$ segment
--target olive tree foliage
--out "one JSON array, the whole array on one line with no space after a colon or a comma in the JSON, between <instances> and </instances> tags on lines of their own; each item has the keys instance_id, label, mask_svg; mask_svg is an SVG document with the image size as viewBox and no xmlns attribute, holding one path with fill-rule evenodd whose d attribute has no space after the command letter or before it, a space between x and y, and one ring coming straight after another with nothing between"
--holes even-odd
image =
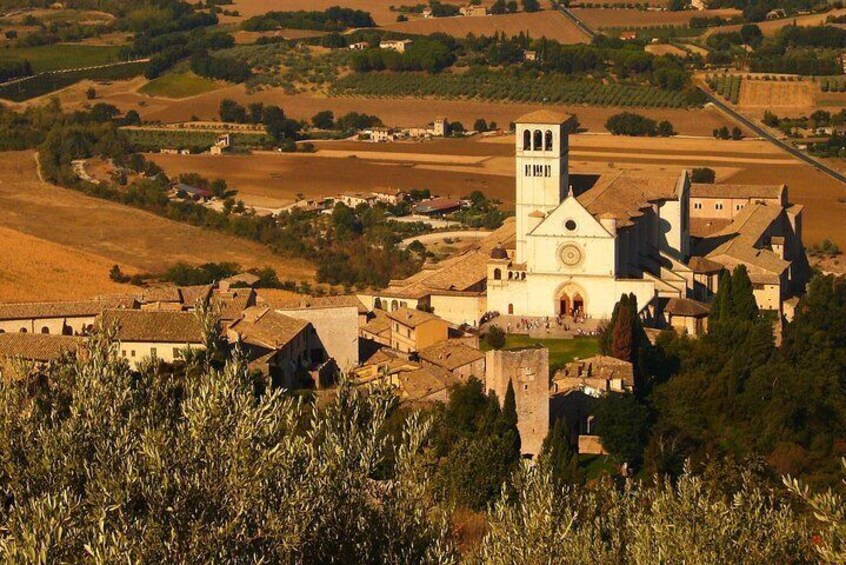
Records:
<instances>
[{"instance_id":1,"label":"olive tree foliage","mask_svg":"<svg viewBox=\"0 0 846 565\"><path fill-rule=\"evenodd\" d=\"M474 559L478 564L551 563L618 563L650 565L656 563L798 563L815 562L806 524L790 508L748 476L743 476L740 488L734 493L722 493L688 470L674 483L662 481L652 488L630 481L621 487L605 480L591 487L556 487L549 466L543 464L522 468L515 482L514 494L505 493L489 514L489 531Z\"/></svg>"},{"instance_id":2,"label":"olive tree foliage","mask_svg":"<svg viewBox=\"0 0 846 565\"><path fill-rule=\"evenodd\" d=\"M390 391L340 388L335 399L320 408L261 386L237 357L219 371L204 365L195 373L166 371L150 366L136 374L118 357L105 336L94 339L76 359L66 359L28 381L0 382L0 561L14 563L90 562L95 563L329 563L352 559L364 563L454 562L456 553L448 540L445 518L426 495L429 485L421 454L430 423L412 414L395 449L380 430L396 400ZM394 464L389 478L375 479L377 468L389 454Z\"/></svg>"},{"instance_id":3,"label":"olive tree foliage","mask_svg":"<svg viewBox=\"0 0 846 565\"><path fill-rule=\"evenodd\" d=\"M842 564L846 563L846 499L843 495L830 489L822 493L812 493L808 488L795 478L788 476L783 479L784 484L791 492L801 498L811 510L816 520L822 525L820 534L815 540L815 549L823 562ZM841 462L846 473L846 457Z\"/></svg>"}]
</instances>

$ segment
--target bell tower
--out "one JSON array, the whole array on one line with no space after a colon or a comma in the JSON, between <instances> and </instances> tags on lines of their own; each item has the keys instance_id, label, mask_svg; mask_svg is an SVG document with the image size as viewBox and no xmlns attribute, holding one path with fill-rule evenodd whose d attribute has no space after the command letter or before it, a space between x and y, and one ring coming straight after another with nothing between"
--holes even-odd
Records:
<instances>
[{"instance_id":1,"label":"bell tower","mask_svg":"<svg viewBox=\"0 0 846 565\"><path fill-rule=\"evenodd\" d=\"M515 123L516 137L516 247L515 262L522 263L526 260L524 253L527 233L538 223L532 220L531 214L547 214L558 206L568 193L569 187L568 157L569 153L569 135L576 125L575 116L545 110L541 110L519 117Z\"/></svg>"}]
</instances>

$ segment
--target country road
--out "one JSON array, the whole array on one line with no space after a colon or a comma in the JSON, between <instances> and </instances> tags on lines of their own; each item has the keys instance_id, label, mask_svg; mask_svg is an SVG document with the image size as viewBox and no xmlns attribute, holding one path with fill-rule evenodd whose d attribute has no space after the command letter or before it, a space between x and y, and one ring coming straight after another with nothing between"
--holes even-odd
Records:
<instances>
[{"instance_id":1,"label":"country road","mask_svg":"<svg viewBox=\"0 0 846 565\"><path fill-rule=\"evenodd\" d=\"M841 173L808 155L779 139L765 129L736 111L700 86L697 86L711 103L735 121L740 123L762 138L777 146L788 153L812 166L821 172L830 176L836 180L846 184L846 175Z\"/></svg>"}]
</instances>

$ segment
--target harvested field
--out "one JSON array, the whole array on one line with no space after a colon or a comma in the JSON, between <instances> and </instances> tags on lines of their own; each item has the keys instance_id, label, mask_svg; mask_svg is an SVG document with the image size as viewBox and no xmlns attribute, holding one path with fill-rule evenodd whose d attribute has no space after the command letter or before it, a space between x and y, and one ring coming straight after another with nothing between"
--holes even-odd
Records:
<instances>
[{"instance_id":1,"label":"harvested field","mask_svg":"<svg viewBox=\"0 0 846 565\"><path fill-rule=\"evenodd\" d=\"M816 94L819 90L818 83L807 81L797 81L793 82L754 80L743 80L741 84L739 105L743 107L762 107L766 108L785 107L814 107Z\"/></svg>"},{"instance_id":2,"label":"harvested field","mask_svg":"<svg viewBox=\"0 0 846 565\"><path fill-rule=\"evenodd\" d=\"M325 32L310 30L283 29L274 31L258 32L239 30L231 34L235 40L235 43L239 45L247 45L255 43L259 39L265 37L278 37L290 40L302 39L314 37L320 37L327 34Z\"/></svg>"},{"instance_id":3,"label":"harvested field","mask_svg":"<svg viewBox=\"0 0 846 565\"><path fill-rule=\"evenodd\" d=\"M98 295L130 292L133 287L116 283L110 280L108 274L115 261L66 246L42 239L0 226L0 255L2 259L0 266L0 302L44 301L82 299ZM124 273L133 274L133 269L124 268Z\"/></svg>"},{"instance_id":4,"label":"harvested field","mask_svg":"<svg viewBox=\"0 0 846 565\"><path fill-rule=\"evenodd\" d=\"M694 10L676 11L648 11L632 9L591 8L587 9L573 8L573 13L591 27L595 29L612 28L632 28L669 25L678 26L687 26L692 17L717 17L728 18L741 15L741 11L734 9L722 9L698 11Z\"/></svg>"},{"instance_id":5,"label":"harvested field","mask_svg":"<svg viewBox=\"0 0 846 565\"><path fill-rule=\"evenodd\" d=\"M567 44L588 43L590 39L560 12L543 11L534 13L521 13L492 16L437 18L422 19L396 23L384 26L384 29L405 33L427 35L434 33L444 33L462 39L469 34L491 36L498 32L511 36L529 31L532 37L546 37Z\"/></svg>"},{"instance_id":6,"label":"harvested field","mask_svg":"<svg viewBox=\"0 0 846 565\"><path fill-rule=\"evenodd\" d=\"M277 269L280 277L300 280L313 279L313 267L305 261L284 259L273 254L265 247L259 244L171 221L130 207L86 196L78 192L49 185L38 180L33 152L7 152L0 155L0 224L7 228L88 254L102 257L109 265L118 264L130 270L158 273L179 260L194 264L229 261L237 263L246 268L268 266ZM51 281L56 285L73 285L73 281L65 277Z\"/></svg>"},{"instance_id":7,"label":"harvested field","mask_svg":"<svg viewBox=\"0 0 846 565\"><path fill-rule=\"evenodd\" d=\"M685 50L670 44L650 44L645 46L645 50L646 52L657 56L672 55L684 58L690 55Z\"/></svg>"},{"instance_id":8,"label":"harvested field","mask_svg":"<svg viewBox=\"0 0 846 565\"><path fill-rule=\"evenodd\" d=\"M318 154L283 154L265 153L225 157L156 155L151 157L171 175L180 172L197 172L211 177L222 176L240 191L239 197L256 206L269 207L292 200L298 191L310 196L326 196L349 190L371 190L375 188L429 188L439 194L459 197L478 189L512 207L514 198L513 136L480 140L441 140L419 143L374 144L358 142L320 142ZM655 172L677 172L684 168L708 166L717 172L719 182L736 182L754 184L789 184L791 200L806 206L804 226L806 242L812 243L827 237L846 245L846 206L837 200L846 196L846 188L762 140L722 141L711 139L645 139L597 135L573 136L570 161L574 173L593 173L626 170L649 174Z\"/></svg>"},{"instance_id":9,"label":"harvested field","mask_svg":"<svg viewBox=\"0 0 846 565\"><path fill-rule=\"evenodd\" d=\"M817 26L825 24L827 17L846 14L846 9L837 9L821 14L815 14L786 18L778 20L763 21L755 24L761 29L764 36L771 37L775 35L781 28L791 25L796 25L806 27L813 26ZM702 35L703 39L718 33L726 33L740 31L742 25L731 25L711 28Z\"/></svg>"}]
</instances>

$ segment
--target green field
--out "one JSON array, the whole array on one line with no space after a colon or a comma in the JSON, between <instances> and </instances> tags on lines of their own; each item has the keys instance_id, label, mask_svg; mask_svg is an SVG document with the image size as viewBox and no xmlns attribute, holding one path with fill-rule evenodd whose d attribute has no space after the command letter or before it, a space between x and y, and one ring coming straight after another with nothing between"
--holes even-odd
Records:
<instances>
[{"instance_id":1,"label":"green field","mask_svg":"<svg viewBox=\"0 0 846 565\"><path fill-rule=\"evenodd\" d=\"M545 347L549 350L549 362L551 370L559 368L577 358L583 359L598 354L598 340L594 338L552 339L537 339L524 335L508 334L506 338L506 345L504 349L509 350L526 348L538 345ZM483 339L480 348L485 351L491 349Z\"/></svg>"},{"instance_id":2,"label":"green field","mask_svg":"<svg viewBox=\"0 0 846 565\"><path fill-rule=\"evenodd\" d=\"M221 82L201 77L189 71L189 72L167 74L152 81L140 89L139 92L146 95L174 99L182 99L206 93L220 88Z\"/></svg>"},{"instance_id":3,"label":"green field","mask_svg":"<svg viewBox=\"0 0 846 565\"><path fill-rule=\"evenodd\" d=\"M215 143L219 134L215 132L199 131L154 130L126 128L122 130L127 136L134 151L143 152L156 152L164 148L189 149L193 153L200 153L206 151ZM263 133L246 133L241 132L232 134L232 144L237 149L248 149L266 148L272 146L272 142L268 136Z\"/></svg>"},{"instance_id":4,"label":"green field","mask_svg":"<svg viewBox=\"0 0 846 565\"><path fill-rule=\"evenodd\" d=\"M120 62L119 53L121 48L117 46L100 46L57 44L35 47L0 49L0 63L25 60L29 61L35 73L73 68L88 67Z\"/></svg>"}]
</instances>

